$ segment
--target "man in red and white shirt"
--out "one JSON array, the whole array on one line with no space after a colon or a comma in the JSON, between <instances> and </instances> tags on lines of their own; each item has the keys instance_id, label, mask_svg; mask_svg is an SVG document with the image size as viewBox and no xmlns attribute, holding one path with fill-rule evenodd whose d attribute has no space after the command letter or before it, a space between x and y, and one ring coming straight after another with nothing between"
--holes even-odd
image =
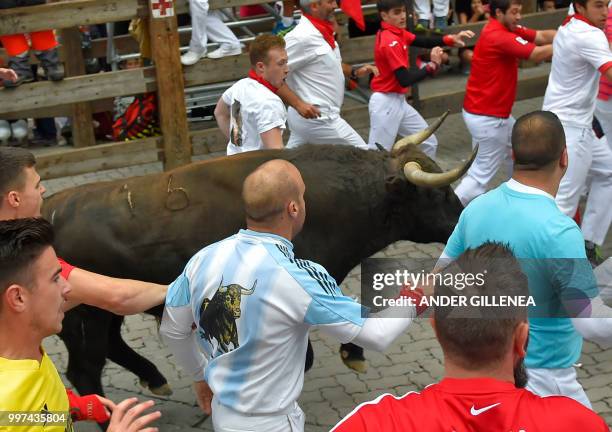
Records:
<instances>
[{"instance_id":1,"label":"man in red and white shirt","mask_svg":"<svg viewBox=\"0 0 612 432\"><path fill-rule=\"evenodd\" d=\"M443 270L444 281L455 280L454 276L472 275L476 278L474 283L461 288L450 285L436 285L435 292L437 298L463 296L467 306L436 307L431 323L444 353L445 376L439 383L428 386L419 393L411 392L399 397L386 393L372 401L363 403L337 424L332 432L480 431L554 431L558 432L582 430L589 431L610 431L605 421L592 411L572 399L562 396L540 397L525 389L527 378L524 363L528 341L529 328L526 306L506 307L486 307L481 299L483 295L494 302L499 302L505 296L516 298L528 296L528 282L517 261L507 247L497 243L485 243L477 248L467 250L458 259ZM475 282L480 274L484 283Z\"/></svg>"},{"instance_id":2,"label":"man in red and white shirt","mask_svg":"<svg viewBox=\"0 0 612 432\"><path fill-rule=\"evenodd\" d=\"M536 31L518 25L522 7L521 0L492 0L490 4L491 16L488 23L484 28L475 47L470 74L467 84L463 108L463 118L472 137L472 146L480 145L476 159L455 191L465 207L471 200L485 192L488 184L495 175L502 163L506 166L508 178L512 170L511 148L510 139L512 128L515 121L511 114L513 104L515 100L518 75L518 63L521 58L538 62L552 58L552 41L555 35L555 30L546 30Z\"/></svg>"},{"instance_id":3,"label":"man in red and white shirt","mask_svg":"<svg viewBox=\"0 0 612 432\"><path fill-rule=\"evenodd\" d=\"M612 147L612 81L609 80L603 75L600 80L599 92L596 103L595 114L599 122L606 137L608 145ZM608 16L606 22L605 33L612 50L612 8L609 3Z\"/></svg>"},{"instance_id":4,"label":"man in red and white shirt","mask_svg":"<svg viewBox=\"0 0 612 432\"><path fill-rule=\"evenodd\" d=\"M605 140L597 140L592 129L592 123L600 75L605 76L608 80L612 80L612 53L606 36L602 30L605 26L608 13L608 0L580 0L574 2L575 14L568 17L558 30L554 43L554 53L550 75L542 109L554 112L560 120L564 128L569 159L568 169L563 178L556 196L556 201L559 209L570 217L574 216L587 179L590 175L591 183L587 203L581 226L587 249L587 255L593 261L596 256L595 247L603 244L612 219L612 207L609 200L612 195L612 150Z\"/></svg>"},{"instance_id":5,"label":"man in red and white shirt","mask_svg":"<svg viewBox=\"0 0 612 432\"><path fill-rule=\"evenodd\" d=\"M441 45L461 47L465 45L462 39L474 37L474 33L470 31L463 31L455 35L436 35L430 37L412 34L406 30L406 8L404 0L379 0L376 5L382 20L381 27L376 36L374 52L375 63L380 73L371 82L372 95L369 102L370 126L369 143L370 149L375 149L377 143L390 151L398 133L403 137L427 128L427 124L420 114L406 102L405 96L410 86L430 76L434 76L439 69L443 53ZM408 50L410 45L431 49L431 61L422 68L409 69ZM432 135L421 144L422 151L430 157L434 159L437 146L437 138Z\"/></svg>"},{"instance_id":6,"label":"man in red and white shirt","mask_svg":"<svg viewBox=\"0 0 612 432\"><path fill-rule=\"evenodd\" d=\"M285 43L281 36L265 34L257 37L250 45L249 52L251 67L248 77L240 80L223 93L217 104L215 111L215 117L220 129L229 141L227 148L227 155L263 149L283 149L283 133L286 121L286 109L281 99L277 94L278 90L283 84L288 71Z\"/></svg>"},{"instance_id":7,"label":"man in red and white shirt","mask_svg":"<svg viewBox=\"0 0 612 432\"><path fill-rule=\"evenodd\" d=\"M289 94L287 86L283 86L279 91L279 95L290 107L288 111L288 123L291 134L286 147L295 147L306 143L319 144L340 144L351 145L367 150L367 145L355 130L339 115L344 98L345 84L345 77L356 78L368 75L372 73L377 74L376 68L371 65L365 65L359 68L354 68L342 62L339 47L334 38L333 15L337 5L336 0L301 0L300 5L304 13L299 24L285 36L286 46L289 62L288 86L296 95ZM318 118L304 118L299 107L305 100L318 110Z\"/></svg>"}]
</instances>

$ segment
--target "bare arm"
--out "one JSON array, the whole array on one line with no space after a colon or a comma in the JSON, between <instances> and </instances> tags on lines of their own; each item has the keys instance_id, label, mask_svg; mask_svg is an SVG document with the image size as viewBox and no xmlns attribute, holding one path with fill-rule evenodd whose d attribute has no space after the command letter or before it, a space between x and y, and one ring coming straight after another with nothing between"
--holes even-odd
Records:
<instances>
[{"instance_id":1,"label":"bare arm","mask_svg":"<svg viewBox=\"0 0 612 432\"><path fill-rule=\"evenodd\" d=\"M608 68L604 75L607 79L612 82L612 68Z\"/></svg>"},{"instance_id":2,"label":"bare arm","mask_svg":"<svg viewBox=\"0 0 612 432\"><path fill-rule=\"evenodd\" d=\"M282 99L284 103L292 107L303 117L308 119L317 118L320 116L320 112L316 106L306 103L285 84L278 89L277 95Z\"/></svg>"},{"instance_id":3,"label":"bare arm","mask_svg":"<svg viewBox=\"0 0 612 432\"><path fill-rule=\"evenodd\" d=\"M556 30L540 30L536 32L536 37L534 43L539 46L544 45L552 44L554 38L556 34Z\"/></svg>"},{"instance_id":4,"label":"bare arm","mask_svg":"<svg viewBox=\"0 0 612 432\"><path fill-rule=\"evenodd\" d=\"M218 102L215 108L214 115L219 128L226 138L229 140L230 125L230 121L231 115L229 110L229 106L224 102L222 96Z\"/></svg>"},{"instance_id":5,"label":"bare arm","mask_svg":"<svg viewBox=\"0 0 612 432\"><path fill-rule=\"evenodd\" d=\"M142 312L153 307L164 303L168 286L134 280L114 278L90 272L76 267L70 274L68 281L73 288L68 294L68 301L65 309L67 310L81 303L105 309L119 315L128 315Z\"/></svg>"},{"instance_id":6,"label":"bare arm","mask_svg":"<svg viewBox=\"0 0 612 432\"><path fill-rule=\"evenodd\" d=\"M18 77L16 73L11 69L7 69L3 68L0 67L0 79L3 79L12 81L16 81Z\"/></svg>"},{"instance_id":7,"label":"bare arm","mask_svg":"<svg viewBox=\"0 0 612 432\"><path fill-rule=\"evenodd\" d=\"M261 139L263 143L263 149L281 149L285 146L283 144L282 133L282 129L278 127L274 128L260 134Z\"/></svg>"},{"instance_id":8,"label":"bare arm","mask_svg":"<svg viewBox=\"0 0 612 432\"><path fill-rule=\"evenodd\" d=\"M551 59L553 54L553 50L552 45L548 44L550 45L536 46L532 52L528 60L535 62L539 62Z\"/></svg>"}]
</instances>

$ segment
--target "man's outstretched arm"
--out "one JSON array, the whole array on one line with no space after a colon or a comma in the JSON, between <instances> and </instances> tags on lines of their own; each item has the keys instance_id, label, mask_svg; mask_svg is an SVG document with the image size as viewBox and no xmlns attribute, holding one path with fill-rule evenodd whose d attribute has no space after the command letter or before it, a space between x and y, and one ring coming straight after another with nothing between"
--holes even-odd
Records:
<instances>
[{"instance_id":1,"label":"man's outstretched arm","mask_svg":"<svg viewBox=\"0 0 612 432\"><path fill-rule=\"evenodd\" d=\"M119 315L128 315L143 312L153 307L164 303L167 286L142 281L109 277L91 272L78 268L74 268L67 277L72 289L68 295L68 301L65 308L67 310L82 303L101 308Z\"/></svg>"}]
</instances>

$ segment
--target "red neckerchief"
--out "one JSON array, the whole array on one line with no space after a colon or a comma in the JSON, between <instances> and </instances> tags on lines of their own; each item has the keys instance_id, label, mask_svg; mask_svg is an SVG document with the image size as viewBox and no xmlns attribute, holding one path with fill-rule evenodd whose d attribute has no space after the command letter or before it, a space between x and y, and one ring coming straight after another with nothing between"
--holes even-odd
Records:
<instances>
[{"instance_id":1,"label":"red neckerchief","mask_svg":"<svg viewBox=\"0 0 612 432\"><path fill-rule=\"evenodd\" d=\"M303 16L305 16L321 34L325 40L334 50L336 46L336 42L334 38L334 34L333 23L329 21L320 19L304 13Z\"/></svg>"},{"instance_id":2,"label":"red neckerchief","mask_svg":"<svg viewBox=\"0 0 612 432\"><path fill-rule=\"evenodd\" d=\"M582 15L577 13L573 14L575 15L568 15L564 20L562 24L562 26L566 25L573 18L583 21L592 26L596 27L589 19Z\"/></svg>"},{"instance_id":3,"label":"red neckerchief","mask_svg":"<svg viewBox=\"0 0 612 432\"><path fill-rule=\"evenodd\" d=\"M248 77L258 82L263 85L271 91L276 94L278 92L278 88L274 86L261 76L257 75L255 71L251 68L249 71Z\"/></svg>"},{"instance_id":4,"label":"red neckerchief","mask_svg":"<svg viewBox=\"0 0 612 432\"><path fill-rule=\"evenodd\" d=\"M388 22L381 21L381 29L384 30L388 30L392 33L401 37L402 37L403 40L412 42L413 38L414 39L413 35L409 31L387 23Z\"/></svg>"}]
</instances>

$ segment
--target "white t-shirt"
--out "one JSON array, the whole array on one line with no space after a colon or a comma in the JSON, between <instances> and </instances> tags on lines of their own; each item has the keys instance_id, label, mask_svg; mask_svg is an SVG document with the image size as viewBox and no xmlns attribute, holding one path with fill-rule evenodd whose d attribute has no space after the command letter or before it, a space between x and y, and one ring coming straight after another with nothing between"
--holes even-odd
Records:
<instances>
[{"instance_id":1,"label":"white t-shirt","mask_svg":"<svg viewBox=\"0 0 612 432\"><path fill-rule=\"evenodd\" d=\"M320 33L304 15L297 26L285 36L286 48L288 56L289 73L287 79L287 84L302 100L308 103L319 106L322 117L333 117L339 115L344 96L345 80L342 68L342 61L338 44L333 50Z\"/></svg>"},{"instance_id":2,"label":"white t-shirt","mask_svg":"<svg viewBox=\"0 0 612 432\"><path fill-rule=\"evenodd\" d=\"M227 156L248 151L261 150L263 146L260 134L278 127L285 130L287 111L282 101L278 96L256 80L249 78L244 78L237 82L223 93L222 99L230 108L231 115L230 132L230 138L227 148Z\"/></svg>"},{"instance_id":3,"label":"white t-shirt","mask_svg":"<svg viewBox=\"0 0 612 432\"><path fill-rule=\"evenodd\" d=\"M553 46L553 56L550 76L544 99L543 109L554 112L564 124L579 127L590 128L592 123L599 83L600 74L612 66L612 56L607 38L602 30L586 22L574 17L566 24L560 27L554 39Z\"/></svg>"}]
</instances>

